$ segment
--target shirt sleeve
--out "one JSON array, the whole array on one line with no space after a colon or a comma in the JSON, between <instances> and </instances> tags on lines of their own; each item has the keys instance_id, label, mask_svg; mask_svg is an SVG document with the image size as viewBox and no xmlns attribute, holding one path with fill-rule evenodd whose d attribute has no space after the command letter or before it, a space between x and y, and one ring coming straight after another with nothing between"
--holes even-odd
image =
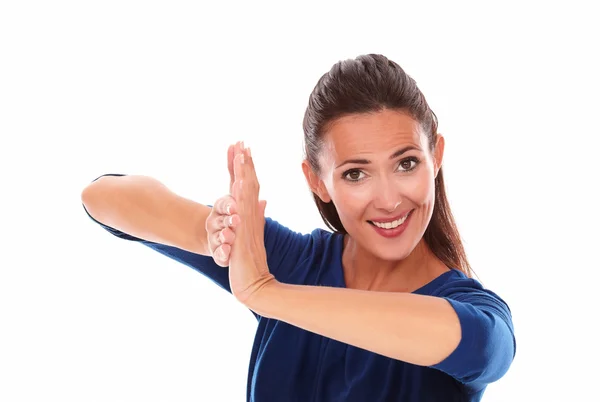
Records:
<instances>
[{"instance_id":1,"label":"shirt sleeve","mask_svg":"<svg viewBox=\"0 0 600 402\"><path fill-rule=\"evenodd\" d=\"M516 351L516 344L511 312L507 304L497 295L491 291L483 288L480 283L472 279L464 279L452 283L440 292L440 296L447 300L454 309L460 321L462 336L458 346L447 358L432 367L441 370L474 389L478 390L499 379L507 372L514 358Z\"/></svg>"},{"instance_id":2,"label":"shirt sleeve","mask_svg":"<svg viewBox=\"0 0 600 402\"><path fill-rule=\"evenodd\" d=\"M295 264L290 264L290 261L298 262L303 253L310 252L309 246L311 241L310 236L294 232L270 218L265 218L265 247L267 255L267 261L270 271L279 281L287 282L289 277L289 270L293 269ZM197 271L207 277L222 288L231 293L229 281L229 268L217 265L211 256L206 256L187 251L179 248L145 240L128 234L99 222L90 215L84 206L85 213L96 223L113 235L119 238L139 243L169 258L179 262ZM124 174L104 174L93 181L105 176L124 176Z\"/></svg>"}]
</instances>

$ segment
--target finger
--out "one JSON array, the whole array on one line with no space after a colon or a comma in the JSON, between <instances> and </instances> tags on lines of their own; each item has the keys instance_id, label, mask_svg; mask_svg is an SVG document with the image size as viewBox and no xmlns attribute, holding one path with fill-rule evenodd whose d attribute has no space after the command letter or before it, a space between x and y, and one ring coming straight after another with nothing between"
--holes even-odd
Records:
<instances>
[{"instance_id":1,"label":"finger","mask_svg":"<svg viewBox=\"0 0 600 402\"><path fill-rule=\"evenodd\" d=\"M219 232L219 234L218 238L221 244L227 244L232 245L235 240L235 234L231 229L227 228L225 228Z\"/></svg>"},{"instance_id":2,"label":"finger","mask_svg":"<svg viewBox=\"0 0 600 402\"><path fill-rule=\"evenodd\" d=\"M243 173L243 165L245 161L246 157L246 152L242 149L234 158L234 179L239 181L242 177Z\"/></svg>"},{"instance_id":3,"label":"finger","mask_svg":"<svg viewBox=\"0 0 600 402\"><path fill-rule=\"evenodd\" d=\"M206 229L208 233L209 236L213 236L219 232L221 230L227 226L224 224L224 220L226 216L227 215L223 215L213 214L214 216L209 219L211 220L207 220L207 224Z\"/></svg>"},{"instance_id":4,"label":"finger","mask_svg":"<svg viewBox=\"0 0 600 402\"><path fill-rule=\"evenodd\" d=\"M234 170L235 182L233 188L234 193L232 194L235 200L238 201L240 195L240 186L244 178L244 167L243 165L245 156L244 153L241 153L235 157L234 162Z\"/></svg>"},{"instance_id":5,"label":"finger","mask_svg":"<svg viewBox=\"0 0 600 402\"><path fill-rule=\"evenodd\" d=\"M240 154L243 147L243 142L239 141L232 145L228 151L228 169L230 176L230 194L235 180L234 173L234 160L237 155Z\"/></svg>"},{"instance_id":6,"label":"finger","mask_svg":"<svg viewBox=\"0 0 600 402\"><path fill-rule=\"evenodd\" d=\"M229 259L231 250L231 246L227 244L223 244L217 248L213 254L213 258L216 264L222 267L227 267L229 264Z\"/></svg>"},{"instance_id":7,"label":"finger","mask_svg":"<svg viewBox=\"0 0 600 402\"><path fill-rule=\"evenodd\" d=\"M218 258L217 251L218 249L221 245L222 244L220 240L220 231L222 230L214 230L216 231L211 231L208 235L209 249L214 258Z\"/></svg>"},{"instance_id":8,"label":"finger","mask_svg":"<svg viewBox=\"0 0 600 402\"><path fill-rule=\"evenodd\" d=\"M229 215L237 213L237 206L236 201L231 195L227 195L218 199L215 203L213 207L216 213L223 215Z\"/></svg>"},{"instance_id":9,"label":"finger","mask_svg":"<svg viewBox=\"0 0 600 402\"><path fill-rule=\"evenodd\" d=\"M235 240L235 234L232 230L228 228L223 229L211 233L209 237L209 248L212 254L214 259L222 259L219 249L224 244L232 245Z\"/></svg>"},{"instance_id":10,"label":"finger","mask_svg":"<svg viewBox=\"0 0 600 402\"><path fill-rule=\"evenodd\" d=\"M228 169L230 176L230 192L234 181L233 178L233 163L235 147L235 144L228 146L227 158L228 162Z\"/></svg>"},{"instance_id":11,"label":"finger","mask_svg":"<svg viewBox=\"0 0 600 402\"><path fill-rule=\"evenodd\" d=\"M211 241L215 241L215 248L218 242L218 236L220 232L225 229L229 229L234 231L241 222L240 216L236 214L232 215L220 215L213 219L207 227L207 232L210 237Z\"/></svg>"},{"instance_id":12,"label":"finger","mask_svg":"<svg viewBox=\"0 0 600 402\"><path fill-rule=\"evenodd\" d=\"M244 150L245 151L246 161L251 168L254 169L253 158L252 159L251 148L249 147Z\"/></svg>"},{"instance_id":13,"label":"finger","mask_svg":"<svg viewBox=\"0 0 600 402\"><path fill-rule=\"evenodd\" d=\"M244 180L247 186L249 186L255 194L258 199L259 192L260 186L257 177L255 168L251 154L251 149L247 147L244 151Z\"/></svg>"},{"instance_id":14,"label":"finger","mask_svg":"<svg viewBox=\"0 0 600 402\"><path fill-rule=\"evenodd\" d=\"M231 246L228 244L222 244L220 247L222 259L224 263L228 265L231 252Z\"/></svg>"},{"instance_id":15,"label":"finger","mask_svg":"<svg viewBox=\"0 0 600 402\"><path fill-rule=\"evenodd\" d=\"M235 214L234 215L226 216L223 217L223 228L230 228L233 230L238 226L241 221L241 219L239 215Z\"/></svg>"},{"instance_id":16,"label":"finger","mask_svg":"<svg viewBox=\"0 0 600 402\"><path fill-rule=\"evenodd\" d=\"M250 148L247 148L247 152L246 153L244 162L248 165L247 168L247 178L253 180L251 181L255 181L258 186L258 181L254 164L253 159Z\"/></svg>"}]
</instances>

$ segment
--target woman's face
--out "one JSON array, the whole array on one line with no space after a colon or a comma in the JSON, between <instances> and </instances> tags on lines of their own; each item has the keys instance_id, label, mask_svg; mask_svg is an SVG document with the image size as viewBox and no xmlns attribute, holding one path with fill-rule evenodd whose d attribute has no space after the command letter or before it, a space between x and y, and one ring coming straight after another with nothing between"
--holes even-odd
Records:
<instances>
[{"instance_id":1,"label":"woman's face","mask_svg":"<svg viewBox=\"0 0 600 402\"><path fill-rule=\"evenodd\" d=\"M325 202L333 201L341 221L351 238L364 248L383 260L400 260L406 258L420 241L431 218L435 200L434 181L442 161L444 141L440 134L434 154L430 153L427 137L421 131L419 123L404 113L392 110L384 110L376 113L350 115L336 120L326 131L320 157L320 175L309 174L308 166L305 162L304 170L313 190Z\"/></svg>"}]
</instances>

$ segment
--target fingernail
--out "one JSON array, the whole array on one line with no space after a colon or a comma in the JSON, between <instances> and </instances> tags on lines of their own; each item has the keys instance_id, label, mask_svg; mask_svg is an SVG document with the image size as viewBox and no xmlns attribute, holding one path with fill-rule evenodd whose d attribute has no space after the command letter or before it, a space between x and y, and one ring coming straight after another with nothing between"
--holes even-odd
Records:
<instances>
[{"instance_id":1,"label":"fingernail","mask_svg":"<svg viewBox=\"0 0 600 402\"><path fill-rule=\"evenodd\" d=\"M231 208L231 204L227 204L226 208L227 214L231 214L230 209Z\"/></svg>"},{"instance_id":2,"label":"fingernail","mask_svg":"<svg viewBox=\"0 0 600 402\"><path fill-rule=\"evenodd\" d=\"M248 149L248 154L251 158L251 148L250 147L246 148Z\"/></svg>"},{"instance_id":3,"label":"fingernail","mask_svg":"<svg viewBox=\"0 0 600 402\"><path fill-rule=\"evenodd\" d=\"M244 164L244 154L241 154L240 161L241 164Z\"/></svg>"}]
</instances>

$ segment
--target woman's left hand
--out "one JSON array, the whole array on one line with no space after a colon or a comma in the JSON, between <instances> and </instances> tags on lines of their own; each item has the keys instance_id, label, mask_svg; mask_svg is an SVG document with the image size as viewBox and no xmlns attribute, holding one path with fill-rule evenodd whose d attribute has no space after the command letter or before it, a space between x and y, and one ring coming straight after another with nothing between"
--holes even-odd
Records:
<instances>
[{"instance_id":1,"label":"woman's left hand","mask_svg":"<svg viewBox=\"0 0 600 402\"><path fill-rule=\"evenodd\" d=\"M232 244L229 265L229 276L231 291L238 300L246 305L250 304L250 300L265 286L277 282L268 269L266 252L264 242L265 213L266 202L259 202L259 185L250 150L248 147L234 158L234 182L232 190L232 195L236 202L237 214L240 218L235 230L235 238Z\"/></svg>"}]
</instances>

